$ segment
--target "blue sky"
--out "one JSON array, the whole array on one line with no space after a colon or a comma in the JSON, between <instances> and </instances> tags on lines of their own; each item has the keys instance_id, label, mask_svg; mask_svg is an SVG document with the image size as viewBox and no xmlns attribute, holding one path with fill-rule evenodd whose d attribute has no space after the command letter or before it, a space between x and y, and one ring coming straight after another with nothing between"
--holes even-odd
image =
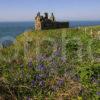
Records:
<instances>
[{"instance_id":1,"label":"blue sky","mask_svg":"<svg viewBox=\"0 0 100 100\"><path fill-rule=\"evenodd\" d=\"M55 16L56 16L57 20L100 20L100 0L0 0L0 21L30 21L34 20L34 17L39 10L42 13L47 12L52 13L50 12L54 12Z\"/></svg>"}]
</instances>

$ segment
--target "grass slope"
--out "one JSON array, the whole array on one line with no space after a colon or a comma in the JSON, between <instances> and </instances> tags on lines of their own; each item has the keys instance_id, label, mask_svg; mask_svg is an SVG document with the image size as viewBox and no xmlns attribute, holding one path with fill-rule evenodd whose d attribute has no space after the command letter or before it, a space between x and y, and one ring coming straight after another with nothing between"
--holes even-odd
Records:
<instances>
[{"instance_id":1,"label":"grass slope","mask_svg":"<svg viewBox=\"0 0 100 100\"><path fill-rule=\"evenodd\" d=\"M50 99L50 100L54 99L83 100L98 100L99 98L100 92L98 86L99 86L100 68L100 63L99 59L100 51L100 44L99 37L100 26L96 26L94 27L83 27L79 28L59 29L50 30L36 31L29 31L22 34L16 38L16 43L11 46L7 48L0 49L0 82L1 98L4 99L8 98L10 100L18 99L19 100L35 99L39 100L46 99ZM95 34L96 35L91 35L91 33ZM63 57L66 56L66 59Z\"/></svg>"}]
</instances>

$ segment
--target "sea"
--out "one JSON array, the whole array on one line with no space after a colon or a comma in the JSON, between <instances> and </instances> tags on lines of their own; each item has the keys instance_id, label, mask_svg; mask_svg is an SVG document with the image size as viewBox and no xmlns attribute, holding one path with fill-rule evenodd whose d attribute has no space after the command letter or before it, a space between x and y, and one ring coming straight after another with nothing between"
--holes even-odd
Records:
<instances>
[{"instance_id":1,"label":"sea","mask_svg":"<svg viewBox=\"0 0 100 100\"><path fill-rule=\"evenodd\" d=\"M24 32L29 30L33 30L34 28L34 22L0 22L0 40L5 37L15 37ZM69 24L70 22L70 27L74 27L85 26L91 26L100 25L100 21L70 21Z\"/></svg>"}]
</instances>

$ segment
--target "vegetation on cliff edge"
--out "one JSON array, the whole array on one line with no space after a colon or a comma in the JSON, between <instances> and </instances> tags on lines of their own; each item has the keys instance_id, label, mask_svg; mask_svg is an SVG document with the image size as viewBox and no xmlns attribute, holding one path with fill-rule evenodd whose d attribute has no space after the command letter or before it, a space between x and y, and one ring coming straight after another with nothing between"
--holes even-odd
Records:
<instances>
[{"instance_id":1,"label":"vegetation on cliff edge","mask_svg":"<svg viewBox=\"0 0 100 100\"><path fill-rule=\"evenodd\" d=\"M86 27L78 28L60 29L49 30L37 31L29 31L22 34L16 38L16 42L14 44L9 47L0 49L0 98L10 100L28 100L35 99L39 100L50 99L50 100L54 99L83 100L99 100L100 92L99 86L100 82L99 77L100 79L100 57L99 59L100 53L100 31L100 26L96 26L94 27Z\"/></svg>"}]
</instances>

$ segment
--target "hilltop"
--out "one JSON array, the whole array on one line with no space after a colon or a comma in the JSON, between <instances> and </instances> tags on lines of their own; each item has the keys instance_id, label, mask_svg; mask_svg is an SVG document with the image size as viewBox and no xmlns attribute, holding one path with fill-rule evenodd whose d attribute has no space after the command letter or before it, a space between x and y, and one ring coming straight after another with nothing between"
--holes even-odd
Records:
<instances>
[{"instance_id":1,"label":"hilltop","mask_svg":"<svg viewBox=\"0 0 100 100\"><path fill-rule=\"evenodd\" d=\"M74 28L67 28L46 30L36 31L34 30L26 32L18 36L15 43L9 47L1 49L0 50L0 57L1 55L0 62L0 71L1 69L0 76L0 88L2 88L1 98L6 98L6 97L13 100L14 99L21 99L25 100L28 98L32 98L30 99L36 98L40 100L48 98L51 99L62 99L66 98L69 100L76 99L80 100L82 99L86 99L90 100L94 99L98 100L99 98L99 92L98 87L99 81L100 63L99 59L100 51L100 26L90 27L92 26L88 27Z\"/></svg>"}]
</instances>

